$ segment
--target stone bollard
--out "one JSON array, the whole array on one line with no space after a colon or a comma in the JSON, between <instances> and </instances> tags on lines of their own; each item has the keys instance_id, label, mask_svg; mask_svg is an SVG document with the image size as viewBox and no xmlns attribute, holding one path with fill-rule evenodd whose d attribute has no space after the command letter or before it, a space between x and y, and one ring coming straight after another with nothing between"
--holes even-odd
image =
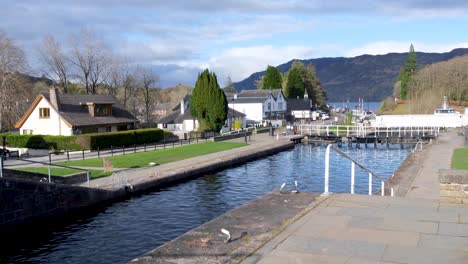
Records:
<instances>
[{"instance_id":1,"label":"stone bollard","mask_svg":"<svg viewBox=\"0 0 468 264\"><path fill-rule=\"evenodd\" d=\"M276 138L277 141L279 141L279 133L277 133Z\"/></svg>"}]
</instances>

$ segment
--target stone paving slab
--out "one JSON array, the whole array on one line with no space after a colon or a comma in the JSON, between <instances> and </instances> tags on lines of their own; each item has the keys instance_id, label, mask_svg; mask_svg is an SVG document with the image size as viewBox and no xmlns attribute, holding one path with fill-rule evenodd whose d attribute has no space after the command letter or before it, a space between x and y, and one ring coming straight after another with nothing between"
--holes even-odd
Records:
<instances>
[{"instance_id":1,"label":"stone paving slab","mask_svg":"<svg viewBox=\"0 0 468 264\"><path fill-rule=\"evenodd\" d=\"M229 212L161 246L146 254L131 261L130 263L238 263L276 235L291 221L298 215L302 215L311 209L317 201L318 193L283 194L273 192ZM229 230L232 235L232 242L224 243L225 236L220 233L221 228Z\"/></svg>"},{"instance_id":2,"label":"stone paving slab","mask_svg":"<svg viewBox=\"0 0 468 264\"><path fill-rule=\"evenodd\" d=\"M241 263L310 263L449 263L453 264L468 263L468 246L467 225L459 222L461 212L465 212L466 206L435 206L435 200L414 199L395 197L385 197L342 194L334 194L280 234L281 239L274 239L264 246L271 250L259 250L250 258Z\"/></svg>"}]
</instances>

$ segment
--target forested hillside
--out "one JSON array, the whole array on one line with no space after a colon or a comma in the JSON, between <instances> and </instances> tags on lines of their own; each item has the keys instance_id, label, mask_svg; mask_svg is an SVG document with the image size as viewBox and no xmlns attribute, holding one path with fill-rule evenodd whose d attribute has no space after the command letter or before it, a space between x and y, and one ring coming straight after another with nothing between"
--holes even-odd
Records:
<instances>
[{"instance_id":1,"label":"forested hillside","mask_svg":"<svg viewBox=\"0 0 468 264\"><path fill-rule=\"evenodd\" d=\"M361 96L367 101L380 101L393 93L393 87L400 69L404 64L407 57L408 53L390 53L385 55L365 55L349 58L340 57L334 58L323 58L303 60L298 60L305 64L314 63L317 72L317 76L320 80L328 95L329 101L356 100ZM417 60L419 68L429 64L445 61L461 55L468 54L468 49L455 49L450 52L444 53L430 53L416 52ZM234 87L238 90L247 89L256 89L255 81L259 79L265 72L253 73L250 77L240 82L234 83ZM293 60L276 67L282 72L285 72L291 68Z\"/></svg>"}]
</instances>

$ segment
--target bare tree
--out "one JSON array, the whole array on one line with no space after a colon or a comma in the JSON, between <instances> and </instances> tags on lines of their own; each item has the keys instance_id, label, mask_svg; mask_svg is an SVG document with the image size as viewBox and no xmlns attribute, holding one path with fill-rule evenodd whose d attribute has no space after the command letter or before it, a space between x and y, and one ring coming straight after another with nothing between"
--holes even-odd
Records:
<instances>
[{"instance_id":1,"label":"bare tree","mask_svg":"<svg viewBox=\"0 0 468 264\"><path fill-rule=\"evenodd\" d=\"M26 67L26 60L23 51L10 39L4 33L0 32L0 131L8 130L13 128L13 126L22 114L27 103L26 101L30 96L30 90L27 82L21 73L25 71Z\"/></svg>"},{"instance_id":2,"label":"bare tree","mask_svg":"<svg viewBox=\"0 0 468 264\"><path fill-rule=\"evenodd\" d=\"M69 69L69 61L66 57L62 50L60 45L53 36L49 35L44 38L40 51L43 62L46 67L46 75L51 79L55 81L62 89L64 93L68 93Z\"/></svg>"},{"instance_id":3,"label":"bare tree","mask_svg":"<svg viewBox=\"0 0 468 264\"><path fill-rule=\"evenodd\" d=\"M150 68L137 68L139 78L140 86L141 84L140 92L142 96L143 106L144 106L143 111L144 116L146 124L152 122L152 113L153 107L156 101L155 91L154 89L156 84L159 80L159 76Z\"/></svg>"},{"instance_id":4,"label":"bare tree","mask_svg":"<svg viewBox=\"0 0 468 264\"><path fill-rule=\"evenodd\" d=\"M85 87L87 94L96 94L98 88L105 80L108 73L107 69L109 61L107 51L102 43L92 32L83 30L79 36L72 36L72 52L71 61L77 68L77 72L76 76L82 83Z\"/></svg>"}]
</instances>

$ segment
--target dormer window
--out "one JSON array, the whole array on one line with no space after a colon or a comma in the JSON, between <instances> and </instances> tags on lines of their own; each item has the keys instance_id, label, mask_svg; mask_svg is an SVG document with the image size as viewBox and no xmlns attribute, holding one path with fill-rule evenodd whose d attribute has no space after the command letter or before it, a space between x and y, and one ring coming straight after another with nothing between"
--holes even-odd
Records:
<instances>
[{"instance_id":1,"label":"dormer window","mask_svg":"<svg viewBox=\"0 0 468 264\"><path fill-rule=\"evenodd\" d=\"M95 115L98 116L108 116L109 114L109 106L105 105L99 105L95 107Z\"/></svg>"}]
</instances>

